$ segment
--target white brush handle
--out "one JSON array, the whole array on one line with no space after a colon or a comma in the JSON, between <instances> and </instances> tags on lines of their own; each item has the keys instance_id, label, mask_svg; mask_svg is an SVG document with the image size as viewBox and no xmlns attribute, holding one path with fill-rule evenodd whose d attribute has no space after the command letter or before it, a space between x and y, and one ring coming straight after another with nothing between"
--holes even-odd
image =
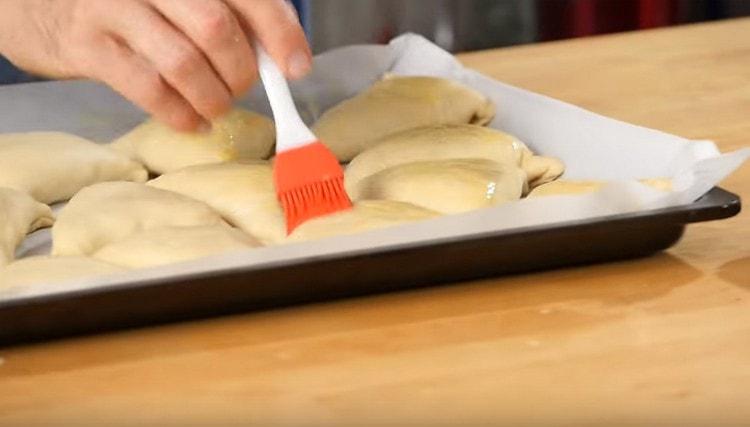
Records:
<instances>
[{"instance_id":1,"label":"white brush handle","mask_svg":"<svg viewBox=\"0 0 750 427\"><path fill-rule=\"evenodd\" d=\"M278 153L309 144L317 140L315 136L302 120L293 101L287 82L285 78L273 60L259 43L255 43L255 47L258 61L259 73L267 94L273 112L276 129L276 152Z\"/></svg>"}]
</instances>

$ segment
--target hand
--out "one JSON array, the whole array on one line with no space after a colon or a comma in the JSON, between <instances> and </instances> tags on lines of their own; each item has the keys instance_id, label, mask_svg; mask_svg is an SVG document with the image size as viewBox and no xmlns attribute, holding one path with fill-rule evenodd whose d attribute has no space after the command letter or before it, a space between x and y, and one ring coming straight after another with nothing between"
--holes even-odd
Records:
<instances>
[{"instance_id":1,"label":"hand","mask_svg":"<svg viewBox=\"0 0 750 427\"><path fill-rule=\"evenodd\" d=\"M230 110L233 99L245 93L257 79L257 69L251 40L256 37L290 78L300 78L308 72L311 64L311 53L293 8L283 0L0 0L0 52L19 67L36 74L54 78L90 78L104 82L160 120L179 130L194 130Z\"/></svg>"}]
</instances>

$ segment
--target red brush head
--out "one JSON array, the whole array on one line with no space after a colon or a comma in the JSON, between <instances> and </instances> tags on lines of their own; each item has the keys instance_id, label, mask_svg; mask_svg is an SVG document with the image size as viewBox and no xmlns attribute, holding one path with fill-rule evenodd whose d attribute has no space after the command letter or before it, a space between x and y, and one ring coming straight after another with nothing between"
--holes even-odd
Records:
<instances>
[{"instance_id":1,"label":"red brush head","mask_svg":"<svg viewBox=\"0 0 750 427\"><path fill-rule=\"evenodd\" d=\"M298 225L312 218L351 208L352 204L345 190L343 169L334 155L325 145L318 141L290 150L278 153L274 162L274 179L278 197L286 216L287 232L291 233Z\"/></svg>"}]
</instances>

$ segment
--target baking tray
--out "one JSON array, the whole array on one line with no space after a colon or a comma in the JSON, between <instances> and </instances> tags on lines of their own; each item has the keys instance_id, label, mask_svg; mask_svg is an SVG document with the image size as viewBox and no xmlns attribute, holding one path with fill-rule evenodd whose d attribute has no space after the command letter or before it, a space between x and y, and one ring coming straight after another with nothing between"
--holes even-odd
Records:
<instances>
[{"instance_id":1,"label":"baking tray","mask_svg":"<svg viewBox=\"0 0 750 427\"><path fill-rule=\"evenodd\" d=\"M386 46L349 46L317 56L312 74L291 86L304 119L311 124L329 107L363 90L385 73L438 76L459 81L488 96L499 109L491 126L517 136L536 152L561 159L566 165L565 179L607 181L611 183L599 192L571 197L534 198L354 236L339 236L314 242L266 247L152 269L132 270L122 274L0 292L0 345L159 323L454 282L474 278L641 256L665 249L678 240L687 223L728 217L739 212L739 198L718 188L706 193L750 156L750 149L722 154L711 141L695 141L617 121L550 98L499 82L461 65L453 56L418 35L403 35ZM144 114L111 90L93 82L42 82L0 88L0 132L54 130L72 133L104 144L142 122ZM50 243L49 230L33 234L20 249L22 256L47 252ZM673 192L660 193L634 181L643 177L669 177L676 186ZM239 105L268 115L268 102L258 86Z\"/></svg>"},{"instance_id":2,"label":"baking tray","mask_svg":"<svg viewBox=\"0 0 750 427\"><path fill-rule=\"evenodd\" d=\"M193 274L186 278L166 278L143 281L133 285L114 288L94 288L4 301L0 301L0 346L198 318L416 288L486 277L646 256L663 250L675 244L682 235L687 224L726 218L739 214L741 206L739 196L716 187L691 205L603 217L597 219L483 233L475 235L412 243L351 253L292 260L271 265L236 268L215 273Z\"/></svg>"}]
</instances>

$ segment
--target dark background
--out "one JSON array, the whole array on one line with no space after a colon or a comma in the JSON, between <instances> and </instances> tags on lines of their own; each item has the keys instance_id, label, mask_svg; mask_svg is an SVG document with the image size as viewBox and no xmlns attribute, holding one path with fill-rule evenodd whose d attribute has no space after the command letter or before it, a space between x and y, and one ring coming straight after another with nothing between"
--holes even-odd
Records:
<instances>
[{"instance_id":1,"label":"dark background","mask_svg":"<svg viewBox=\"0 0 750 427\"><path fill-rule=\"evenodd\" d=\"M409 31L421 34L447 49L454 52L482 49L616 32L636 30L750 15L750 0L294 0L315 53L339 46L358 43L384 43L400 33ZM33 81L34 77L24 74L0 57L0 84Z\"/></svg>"},{"instance_id":2,"label":"dark background","mask_svg":"<svg viewBox=\"0 0 750 427\"><path fill-rule=\"evenodd\" d=\"M407 31L421 33L446 49L456 52L601 34L729 18L750 15L750 0L356 0L297 0L315 52L319 52L335 46L356 43L386 42L394 36Z\"/></svg>"}]
</instances>

